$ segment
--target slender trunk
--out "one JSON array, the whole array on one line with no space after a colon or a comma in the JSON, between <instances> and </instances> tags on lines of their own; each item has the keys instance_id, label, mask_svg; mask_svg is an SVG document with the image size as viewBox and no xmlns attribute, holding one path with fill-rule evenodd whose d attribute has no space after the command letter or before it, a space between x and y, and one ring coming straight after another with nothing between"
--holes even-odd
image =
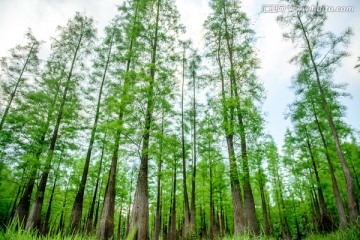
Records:
<instances>
[{"instance_id":1,"label":"slender trunk","mask_svg":"<svg viewBox=\"0 0 360 240\"><path fill-rule=\"evenodd\" d=\"M348 224L346 215L344 207L340 193L335 175L335 172L331 160L329 152L327 143L321 126L316 113L314 104L312 101L312 108L315 120L316 125L321 138L322 142L325 152L326 159L328 164L331 177L333 192L336 204L338 214L340 222L340 226L343 228L346 228Z\"/></svg>"},{"instance_id":2,"label":"slender trunk","mask_svg":"<svg viewBox=\"0 0 360 240\"><path fill-rule=\"evenodd\" d=\"M23 187L21 186L19 186L18 189L16 196L13 202L12 207L10 211L9 222L12 219L15 213L15 208L16 208L19 196L21 194ZM7 221L8 211L5 217L4 222L5 224Z\"/></svg>"},{"instance_id":3,"label":"slender trunk","mask_svg":"<svg viewBox=\"0 0 360 240\"><path fill-rule=\"evenodd\" d=\"M212 164L210 159L209 170L209 184L210 190L209 188L210 196L210 201L209 218L209 227L210 233L209 231L210 237L209 235L210 240L213 240L214 238L214 228L215 224L214 215L214 209L213 192L213 179ZM211 159L211 156L208 157Z\"/></svg>"},{"instance_id":4,"label":"slender trunk","mask_svg":"<svg viewBox=\"0 0 360 240\"><path fill-rule=\"evenodd\" d=\"M98 220L99 216L100 202L101 198L100 200L101 196L100 197L101 193L101 190L100 191L99 189L98 199L96 208L94 221L93 225L93 229L96 229L97 227ZM102 183L102 182L101 180L99 187L101 189Z\"/></svg>"},{"instance_id":5,"label":"slender trunk","mask_svg":"<svg viewBox=\"0 0 360 240\"><path fill-rule=\"evenodd\" d=\"M55 178L52 189L51 193L47 210L45 218L42 229L42 235L47 235L48 233L49 228L49 224L51 212L52 204L57 181L57 173L55 173ZM59 163L60 165L60 162Z\"/></svg>"},{"instance_id":6,"label":"slender trunk","mask_svg":"<svg viewBox=\"0 0 360 240\"><path fill-rule=\"evenodd\" d=\"M58 233L62 233L64 229L64 211L66 204L66 196L67 198L66 193L65 195L62 207L61 214L59 222L58 230L57 231Z\"/></svg>"},{"instance_id":7,"label":"slender trunk","mask_svg":"<svg viewBox=\"0 0 360 240\"><path fill-rule=\"evenodd\" d=\"M161 0L157 0L157 9L155 27L155 31L153 40L152 45L150 75L149 84L149 88L147 94L147 103L145 120L144 133L142 137L142 147L140 160L141 160L137 184L134 200L134 204L131 216L130 227L130 235L132 230L136 232L134 240L149 240L149 208L148 177L149 146L151 125L153 120L154 96L154 86L157 58L158 36Z\"/></svg>"},{"instance_id":8,"label":"slender trunk","mask_svg":"<svg viewBox=\"0 0 360 240\"><path fill-rule=\"evenodd\" d=\"M32 206L31 211L26 224L26 230L33 228L39 229L40 225L41 215L41 211L43 203L46 187L48 177L55 148L58 137L59 130L63 115L64 107L67 101L67 94L70 87L70 83L72 78L73 71L75 64L77 55L80 48L83 36L82 28L80 33L79 40L76 47L72 61L70 70L67 79L60 106L56 121L55 127L53 132L49 149L43 172L41 178L34 202Z\"/></svg>"},{"instance_id":9,"label":"slender trunk","mask_svg":"<svg viewBox=\"0 0 360 240\"><path fill-rule=\"evenodd\" d=\"M129 200L127 216L126 233L126 235L128 235L130 230L130 217L132 201L133 184L133 181L134 169L131 174L130 188L129 195Z\"/></svg>"},{"instance_id":10,"label":"slender trunk","mask_svg":"<svg viewBox=\"0 0 360 240\"><path fill-rule=\"evenodd\" d=\"M30 49L26 59L19 76L16 82L14 90L11 92L9 101L7 104L4 112L0 122L0 131L2 130L6 119L12 103L15 97L18 88L22 82L22 77L25 71L28 64L34 48L36 44L34 43L33 43Z\"/></svg>"},{"instance_id":11,"label":"slender trunk","mask_svg":"<svg viewBox=\"0 0 360 240\"><path fill-rule=\"evenodd\" d=\"M195 203L196 193L196 175L197 155L197 148L196 137L197 139L196 132L196 85L194 69L193 70L192 76L193 78L193 161L192 182L191 200L190 221L190 226L192 230L192 231L196 229L196 207Z\"/></svg>"},{"instance_id":12,"label":"slender trunk","mask_svg":"<svg viewBox=\"0 0 360 240\"><path fill-rule=\"evenodd\" d=\"M95 139L100 112L101 102L102 97L103 89L110 60L113 42L115 31L113 31L107 55L106 63L105 64L98 96L96 109L94 122L92 128L91 135L88 147L82 176L80 185L77 193L75 199L74 204L72 210L70 225L71 225L72 232L78 231L81 224L81 220L83 207L84 192L88 174L91 156Z\"/></svg>"},{"instance_id":13,"label":"slender trunk","mask_svg":"<svg viewBox=\"0 0 360 240\"><path fill-rule=\"evenodd\" d=\"M177 239L176 232L176 172L177 174L176 167L176 159L174 155L175 166L174 164L174 168L173 185L173 190L171 202L172 204L171 209L171 213L169 227L168 239L170 240L174 240Z\"/></svg>"},{"instance_id":14,"label":"slender trunk","mask_svg":"<svg viewBox=\"0 0 360 240\"><path fill-rule=\"evenodd\" d=\"M187 185L186 164L185 140L184 127L184 93L185 71L185 47L184 47L182 63L183 64L182 69L182 78L181 99L181 120L182 142L182 164L183 180L183 184L184 206L184 218L183 235L185 239L189 238L190 230L190 218L189 203Z\"/></svg>"},{"instance_id":15,"label":"slender trunk","mask_svg":"<svg viewBox=\"0 0 360 240\"><path fill-rule=\"evenodd\" d=\"M157 186L157 194L156 211L154 231L154 240L159 240L161 228L161 207L162 209L161 202L161 196L162 196L161 192L162 188L161 184L162 164L162 158L163 144L164 124L164 111L163 109L162 115L161 132L161 136L159 149L160 153L159 152L158 167Z\"/></svg>"},{"instance_id":16,"label":"slender trunk","mask_svg":"<svg viewBox=\"0 0 360 240\"><path fill-rule=\"evenodd\" d=\"M327 118L334 140L336 149L340 162L345 179L346 185L346 189L350 219L353 224L356 224L357 219L359 215L359 212L355 195L355 189L353 179L351 173L344 156L341 146L339 138L333 119L332 115L325 96L325 92L321 83L319 71L313 55L313 51L306 31L301 19L298 14L298 19L305 39L310 56L310 59L315 72L317 84L322 103L326 113Z\"/></svg>"},{"instance_id":17,"label":"slender trunk","mask_svg":"<svg viewBox=\"0 0 360 240\"><path fill-rule=\"evenodd\" d=\"M258 169L260 179L259 183L261 199L262 213L263 218L264 232L265 236L270 236L270 227L268 215L267 207L264 190L264 184L262 179L262 175L261 166L257 166L259 167L259 171Z\"/></svg>"},{"instance_id":18,"label":"slender trunk","mask_svg":"<svg viewBox=\"0 0 360 240\"><path fill-rule=\"evenodd\" d=\"M102 167L102 163L104 155L105 149L105 140L107 135L106 132L103 140L104 140L102 148L100 160L99 164L99 168L97 174L97 178L95 186L95 188L91 204L89 212L89 215L87 220L86 233L89 234L92 232L93 224L93 218L95 207L96 199L99 186L100 178Z\"/></svg>"},{"instance_id":19,"label":"slender trunk","mask_svg":"<svg viewBox=\"0 0 360 240\"><path fill-rule=\"evenodd\" d=\"M318 220L318 224L320 231L325 232L329 232L333 230L333 224L329 214L328 213L323 193L321 186L320 180L316 164L313 153L311 144L307 132L306 135L306 142L313 168L315 174L315 178L317 183L317 188L319 199L320 206L321 210L320 218Z\"/></svg>"},{"instance_id":20,"label":"slender trunk","mask_svg":"<svg viewBox=\"0 0 360 240\"><path fill-rule=\"evenodd\" d=\"M287 239L291 239L291 235L288 223L284 201L282 189L283 189L281 185L282 185L279 178L279 174L277 171L277 180L280 185L279 189L280 199L281 207L284 215L283 220L284 218L284 231L286 238Z\"/></svg>"},{"instance_id":21,"label":"slender trunk","mask_svg":"<svg viewBox=\"0 0 360 240\"><path fill-rule=\"evenodd\" d=\"M119 215L118 227L117 232L117 239L120 240L121 238L121 231L122 219L122 215L123 203L121 203L121 205Z\"/></svg>"}]
</instances>

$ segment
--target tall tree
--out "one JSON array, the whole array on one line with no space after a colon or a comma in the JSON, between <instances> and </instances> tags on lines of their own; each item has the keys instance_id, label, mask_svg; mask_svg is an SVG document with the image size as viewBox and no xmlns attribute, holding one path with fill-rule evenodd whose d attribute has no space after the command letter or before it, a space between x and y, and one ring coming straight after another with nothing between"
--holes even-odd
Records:
<instances>
[{"instance_id":1,"label":"tall tree","mask_svg":"<svg viewBox=\"0 0 360 240\"><path fill-rule=\"evenodd\" d=\"M339 37L330 32L325 32L324 27L327 17L325 11L320 11L321 7L318 1L316 4L315 11L290 11L283 15L278 17L278 21L286 26L290 26L290 31L284 35L287 39L291 39L294 43L301 44L302 49L293 60L299 62L304 61L308 61L311 73L314 77L318 90L318 94L321 100L321 104L325 111L326 116L335 144L338 157L342 168L346 183L346 189L349 211L351 222L355 224L359 215L359 212L355 196L355 190L352 175L344 156L341 146L339 135L333 119L333 113L332 106L328 103L327 94L327 87L324 83L324 79L330 79L335 66L340 63L341 59L348 55L345 51L340 49L341 45L347 45L352 34L351 29L347 29ZM298 9L307 7L308 1L291 0L290 3L291 7Z\"/></svg>"},{"instance_id":2,"label":"tall tree","mask_svg":"<svg viewBox=\"0 0 360 240\"><path fill-rule=\"evenodd\" d=\"M22 45L18 45L14 48L9 50L11 55L8 57L2 57L0 61L1 70L2 72L0 80L5 81L1 84L3 96L6 96L7 100L4 111L2 114L0 124L0 131L2 131L4 124L16 95L26 80L28 75L35 73L36 74L38 70L39 61L38 56L39 48L41 44L41 41L38 41L33 35L30 29L25 33L26 40L26 44Z\"/></svg>"},{"instance_id":3,"label":"tall tree","mask_svg":"<svg viewBox=\"0 0 360 240\"><path fill-rule=\"evenodd\" d=\"M141 1L130 1L124 4L120 9L120 20L127 19L129 21L122 21L119 28L124 30L123 32L117 31L121 34L117 36L118 41L120 41L120 49L124 49L123 57L119 59L120 63L124 65L125 69L120 69L119 71L123 81L121 87L119 101L115 104L117 108L116 111L117 118L115 122L115 127L114 132L115 132L112 158L104 201L103 209L101 215L100 225L98 233L98 237L101 239L108 239L113 236L114 226L114 218L116 178L121 133L123 133L123 121L124 115L127 111L127 106L131 100L133 94L130 88L133 84L135 76L135 73L132 68L133 61L137 57L139 49L135 48L138 44L138 39L141 29L142 31L141 18L146 8L145 2L140 0Z\"/></svg>"},{"instance_id":4,"label":"tall tree","mask_svg":"<svg viewBox=\"0 0 360 240\"><path fill-rule=\"evenodd\" d=\"M144 98L145 110L142 134L139 171L130 223L130 234L135 232L135 239L149 239L149 200L148 181L149 159L149 151L151 131L154 120L154 115L158 100L159 86L163 85L173 79L174 66L172 65L176 59L173 55L174 47L177 46L177 34L181 29L178 23L178 14L173 1L163 0L157 0L151 1L147 7L153 15L150 15L147 23L148 28L145 33L147 41L148 51L150 55L144 65L149 73L144 73L144 78L145 88L142 90L145 94Z\"/></svg>"},{"instance_id":5,"label":"tall tree","mask_svg":"<svg viewBox=\"0 0 360 240\"><path fill-rule=\"evenodd\" d=\"M100 65L102 69L101 78L96 107L93 125L92 125L90 138L86 156L85 163L82 176L80 185L77 193L75 199L72 211L71 218L71 226L73 230L77 230L81 224L81 220L83 207L84 194L87 177L89 170L90 161L95 139L99 119L100 115L100 111L102 100L103 90L111 58L112 58L112 49L115 33L115 28L113 27L107 30L107 36L104 41L104 48L98 48L99 59L104 61L100 63L94 65L96 66Z\"/></svg>"},{"instance_id":6,"label":"tall tree","mask_svg":"<svg viewBox=\"0 0 360 240\"><path fill-rule=\"evenodd\" d=\"M64 56L63 59L69 68L63 90L59 108L57 112L56 120L49 147L44 167L39 185L34 202L32 206L31 211L26 224L26 229L39 228L42 208L44 197L48 176L51 168L51 164L55 149L59 134L60 127L63 117L65 107L69 100L68 95L75 86L76 88L76 82L77 78L75 72L78 67L75 63L81 62L84 57L89 53L95 35L95 31L92 18L89 18L78 13L76 13L75 17L69 21L66 27L60 29L59 39L55 39L53 45L55 55L61 55L65 52L69 54L69 56ZM68 60L70 56L71 61Z\"/></svg>"}]
</instances>

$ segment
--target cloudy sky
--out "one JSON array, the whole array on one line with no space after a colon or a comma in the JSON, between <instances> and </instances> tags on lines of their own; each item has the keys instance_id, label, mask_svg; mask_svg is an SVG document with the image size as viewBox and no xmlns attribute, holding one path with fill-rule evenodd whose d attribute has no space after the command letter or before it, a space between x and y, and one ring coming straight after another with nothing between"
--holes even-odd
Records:
<instances>
[{"instance_id":1,"label":"cloudy sky","mask_svg":"<svg viewBox=\"0 0 360 240\"><path fill-rule=\"evenodd\" d=\"M291 78L296 72L296 67L288 63L289 59L294 55L296 50L290 42L285 42L282 38L282 31L276 22L277 13L261 13L264 4L276 4L278 0L241 0L243 9L252 20L252 24L258 38L257 47L261 61L261 68L258 72L258 76L265 86L267 98L264 104L264 109L267 113L267 130L275 139L280 147L283 142L285 129L291 123L283 118L288 104L293 100L293 92L289 89ZM23 35L28 27L32 28L35 35L38 39L47 41L41 52L41 56L46 56L50 49L49 38L54 35L56 26L63 25L73 16L76 11L85 12L95 19L100 36L104 27L116 13L116 5L120 4L123 0L0 0L0 56L4 56L9 48L13 47L23 39ZM353 28L354 34L349 50L352 55L344 60L341 68L336 71L335 82L344 82L349 85L347 90L351 93L352 98L341 100L348 107L345 121L355 128L360 129L360 73L353 68L357 63L357 59L360 55L360 0L336 0L322 1L329 6L354 6L354 12L340 13L328 13L329 18L326 26L328 30L339 33L349 26ZM187 27L187 35L193 40L195 47L201 48L203 42L202 38L203 34L202 25L210 10L208 6L208 0L176 0L183 24Z\"/></svg>"}]
</instances>

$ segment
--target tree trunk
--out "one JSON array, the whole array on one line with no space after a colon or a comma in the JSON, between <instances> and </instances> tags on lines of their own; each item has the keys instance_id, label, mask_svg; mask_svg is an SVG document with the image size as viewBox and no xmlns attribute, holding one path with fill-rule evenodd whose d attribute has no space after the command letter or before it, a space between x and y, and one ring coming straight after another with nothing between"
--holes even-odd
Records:
<instances>
[{"instance_id":1,"label":"tree trunk","mask_svg":"<svg viewBox=\"0 0 360 240\"><path fill-rule=\"evenodd\" d=\"M343 228L346 228L348 224L344 207L340 193L337 183L333 166L331 160L326 140L324 136L323 131L317 116L315 109L314 103L312 101L312 108L315 120L319 134L320 134L323 145L325 152L326 159L328 164L331 177L333 192L336 204L338 214L340 222L340 226Z\"/></svg>"},{"instance_id":2,"label":"tree trunk","mask_svg":"<svg viewBox=\"0 0 360 240\"><path fill-rule=\"evenodd\" d=\"M315 72L316 77L316 81L321 99L323 107L324 107L327 118L334 140L336 148L337 153L340 161L346 184L346 189L350 219L353 224L356 224L358 216L359 216L359 212L355 195L355 189L353 179L350 170L348 166L341 148L339 137L332 117L331 110L328 105L323 87L320 80L320 76L318 71L318 67L313 56L313 52L308 36L301 19L298 14L298 19L305 39L310 56L310 59Z\"/></svg>"},{"instance_id":3,"label":"tree trunk","mask_svg":"<svg viewBox=\"0 0 360 240\"><path fill-rule=\"evenodd\" d=\"M57 173L55 173L55 178L51 193L47 210L44 223L41 231L44 236L48 234L49 227L49 223L50 219L52 205L54 194L55 189L57 181ZM59 163L58 167L60 165L60 161ZM57 169L58 171L58 168Z\"/></svg>"},{"instance_id":4,"label":"tree trunk","mask_svg":"<svg viewBox=\"0 0 360 240\"><path fill-rule=\"evenodd\" d=\"M119 215L118 227L117 232L117 239L120 240L121 238L121 233L122 217L122 212L123 206L122 204L124 203L121 203L121 205Z\"/></svg>"},{"instance_id":5,"label":"tree trunk","mask_svg":"<svg viewBox=\"0 0 360 240\"><path fill-rule=\"evenodd\" d=\"M209 188L210 195L209 206L210 204L209 214L210 218L209 216L209 236L210 240L213 240L214 238L214 228L215 224L214 213L214 209L213 192L213 180L212 163L210 159L209 170L209 180L210 190ZM210 157L211 159L211 156Z\"/></svg>"},{"instance_id":6,"label":"tree trunk","mask_svg":"<svg viewBox=\"0 0 360 240\"><path fill-rule=\"evenodd\" d=\"M92 232L93 224L93 218L95 207L97 194L99 186L101 170L102 170L102 163L104 155L105 147L105 141L107 134L105 133L103 146L102 147L101 155L100 159L99 166L95 188L92 200L89 212L89 215L87 220L86 233L89 234Z\"/></svg>"},{"instance_id":7,"label":"tree trunk","mask_svg":"<svg viewBox=\"0 0 360 240\"><path fill-rule=\"evenodd\" d=\"M161 225L162 221L161 216L161 211L162 207L161 204L161 200L162 192L161 194L162 188L161 184L162 164L162 158L163 144L164 124L164 112L162 112L161 134L160 144L159 149L160 150L158 162L158 167L157 186L157 194L156 211L154 231L154 240L159 240L161 229Z\"/></svg>"},{"instance_id":8,"label":"tree trunk","mask_svg":"<svg viewBox=\"0 0 360 240\"><path fill-rule=\"evenodd\" d=\"M197 148L196 137L197 139L196 130L196 88L195 73L192 73L193 81L193 161L192 182L191 200L190 221L190 225L191 231L197 230L196 229L196 207L195 203L196 193L196 175L197 155Z\"/></svg>"},{"instance_id":9,"label":"tree trunk","mask_svg":"<svg viewBox=\"0 0 360 240\"><path fill-rule=\"evenodd\" d=\"M320 180L314 156L310 142L307 132L306 133L306 142L313 168L315 174L315 178L317 183L317 188L319 199L320 206L321 210L320 218L318 220L318 224L321 232L329 232L333 230L333 223L327 210L327 209L323 193L321 186Z\"/></svg>"},{"instance_id":10,"label":"tree trunk","mask_svg":"<svg viewBox=\"0 0 360 240\"><path fill-rule=\"evenodd\" d=\"M174 162L175 160L174 168L173 185L173 189L171 201L172 205L171 208L171 213L169 227L168 240L175 240L177 239L176 232L176 158L174 155Z\"/></svg>"},{"instance_id":11,"label":"tree trunk","mask_svg":"<svg viewBox=\"0 0 360 240\"><path fill-rule=\"evenodd\" d=\"M113 31L107 55L107 57L102 78L98 96L96 109L94 122L92 128L91 135L87 151L83 173L78 191L76 195L73 207L70 221L70 225L73 233L79 230L79 226L81 225L81 220L83 207L83 203L85 187L87 179L92 151L96 133L97 129L98 122L100 114L101 100L103 91L103 87L105 82L107 72L110 60L113 42L115 31Z\"/></svg>"},{"instance_id":12,"label":"tree trunk","mask_svg":"<svg viewBox=\"0 0 360 240\"><path fill-rule=\"evenodd\" d=\"M264 184L262 180L262 175L261 166L259 166L259 174L260 178L259 187L260 187L261 203L262 208L263 224L264 232L265 236L270 236L270 229L269 220L268 216L267 207L264 190Z\"/></svg>"},{"instance_id":13,"label":"tree trunk","mask_svg":"<svg viewBox=\"0 0 360 240\"><path fill-rule=\"evenodd\" d=\"M181 120L182 142L182 164L183 180L183 184L184 206L184 216L183 235L186 240L190 237L190 218L189 203L187 185L186 163L185 141L184 130L184 92L185 70L185 47L184 47L182 63L183 65L182 79L181 98Z\"/></svg>"}]
</instances>

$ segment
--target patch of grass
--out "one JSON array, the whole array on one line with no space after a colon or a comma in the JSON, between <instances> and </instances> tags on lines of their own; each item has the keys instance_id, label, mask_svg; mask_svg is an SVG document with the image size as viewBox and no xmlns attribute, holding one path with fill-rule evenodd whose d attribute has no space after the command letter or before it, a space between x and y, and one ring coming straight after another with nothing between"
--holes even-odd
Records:
<instances>
[{"instance_id":1,"label":"patch of grass","mask_svg":"<svg viewBox=\"0 0 360 240\"><path fill-rule=\"evenodd\" d=\"M359 240L360 238L360 226L358 223L358 225L350 227L349 229L343 230L342 229L332 233L323 235L321 234L312 235L307 237L306 240Z\"/></svg>"}]
</instances>

